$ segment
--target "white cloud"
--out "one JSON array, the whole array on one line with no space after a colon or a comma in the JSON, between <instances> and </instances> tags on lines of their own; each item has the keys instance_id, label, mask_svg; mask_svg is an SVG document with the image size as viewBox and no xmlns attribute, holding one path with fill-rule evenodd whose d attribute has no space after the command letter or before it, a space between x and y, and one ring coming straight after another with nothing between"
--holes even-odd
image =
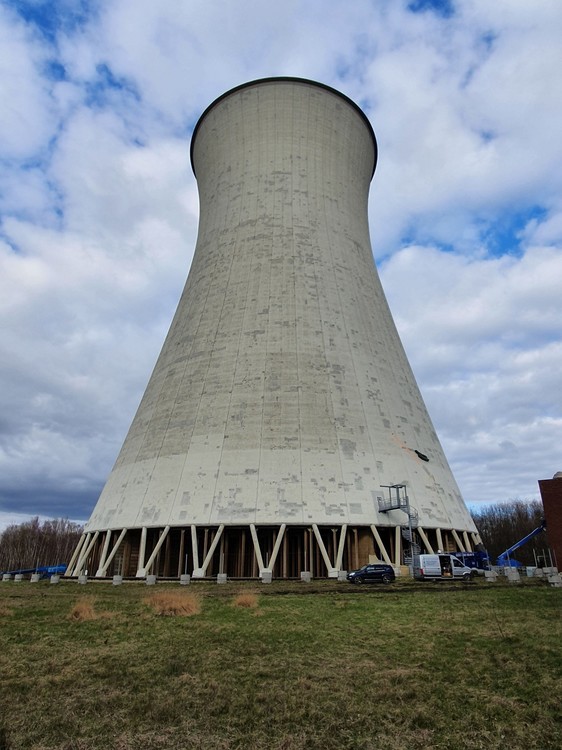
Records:
<instances>
[{"instance_id":1,"label":"white cloud","mask_svg":"<svg viewBox=\"0 0 562 750\"><path fill-rule=\"evenodd\" d=\"M384 260L381 275L407 349L459 482L470 502L537 495L536 482L561 468L559 448L562 410L558 380L562 360L559 326L562 242L562 84L557 73L562 52L562 5L549 1L465 0L448 19L431 12L409 13L406 2L319 0L276 3L197 0L189 3L115 0L98 6L81 20L62 2L51 34L6 8L0 9L0 92L5 106L0 121L0 314L5 322L0 339L0 506L70 516L78 506L84 518L115 457L165 335L192 257L197 228L198 196L189 163L189 132L203 108L228 88L262 76L293 75L316 79L342 90L367 109L377 134L381 155L372 187L370 210L375 254Z\"/></svg>"},{"instance_id":2,"label":"white cloud","mask_svg":"<svg viewBox=\"0 0 562 750\"><path fill-rule=\"evenodd\" d=\"M50 97L50 81L40 74L47 61L47 50L34 33L12 13L5 7L0 7L0 48L3 52L0 56L0 99L2 103L2 115L0 119L0 157L5 158L24 158L32 156L45 147L55 122L55 114Z\"/></svg>"},{"instance_id":3,"label":"white cloud","mask_svg":"<svg viewBox=\"0 0 562 750\"><path fill-rule=\"evenodd\" d=\"M381 275L403 342L466 499L471 502L537 495L536 480L551 477L561 460L558 435L562 426L562 393L559 374L562 370L562 345L559 331L562 272L562 251L554 248L529 248L521 258L506 256L500 258L460 256L430 248L412 247L399 251L383 265Z\"/></svg>"}]
</instances>

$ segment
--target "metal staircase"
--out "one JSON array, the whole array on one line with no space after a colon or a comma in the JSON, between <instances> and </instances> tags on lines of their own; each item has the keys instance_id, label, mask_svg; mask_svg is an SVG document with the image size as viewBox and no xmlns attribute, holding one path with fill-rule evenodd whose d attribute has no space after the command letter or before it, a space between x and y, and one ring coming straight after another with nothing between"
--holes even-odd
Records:
<instances>
[{"instance_id":1,"label":"metal staircase","mask_svg":"<svg viewBox=\"0 0 562 750\"><path fill-rule=\"evenodd\" d=\"M393 510L401 510L407 515L409 524L401 526L401 530L402 538L408 542L409 550L404 552L404 564L408 565L412 563L413 556L421 553L421 547L417 540L415 530L419 524L419 515L417 509L411 506L406 491L406 486L402 484L396 484L394 485L381 485L389 490L388 498L380 497L378 499L379 512L386 513Z\"/></svg>"}]
</instances>

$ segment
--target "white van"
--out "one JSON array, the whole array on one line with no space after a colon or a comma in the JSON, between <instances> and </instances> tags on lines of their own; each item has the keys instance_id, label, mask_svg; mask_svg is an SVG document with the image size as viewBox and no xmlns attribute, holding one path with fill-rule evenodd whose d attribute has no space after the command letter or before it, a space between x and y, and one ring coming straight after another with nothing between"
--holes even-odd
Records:
<instances>
[{"instance_id":1,"label":"white van","mask_svg":"<svg viewBox=\"0 0 562 750\"><path fill-rule=\"evenodd\" d=\"M414 564L413 569L415 578L420 580L425 579L460 580L470 580L474 573L473 569L466 566L452 554L425 554L414 556Z\"/></svg>"}]
</instances>

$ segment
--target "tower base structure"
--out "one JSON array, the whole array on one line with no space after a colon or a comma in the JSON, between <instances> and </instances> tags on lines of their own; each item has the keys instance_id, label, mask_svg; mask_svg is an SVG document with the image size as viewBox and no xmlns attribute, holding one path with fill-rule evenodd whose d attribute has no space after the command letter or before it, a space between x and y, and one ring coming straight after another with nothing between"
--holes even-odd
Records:
<instances>
[{"instance_id":1,"label":"tower base structure","mask_svg":"<svg viewBox=\"0 0 562 750\"><path fill-rule=\"evenodd\" d=\"M226 526L148 527L90 532L83 535L68 568L67 576L78 576L86 567L99 578L119 576L142 578L152 574L162 578L178 579L187 572L194 579L210 578L223 573L230 578L262 578L267 573L276 579L298 579L305 570L314 578L337 578L340 570L354 570L375 559L398 568L410 561L411 553L471 551L482 542L477 532L465 530L416 527L411 544L409 528L401 526L304 525L250 526Z\"/></svg>"}]
</instances>

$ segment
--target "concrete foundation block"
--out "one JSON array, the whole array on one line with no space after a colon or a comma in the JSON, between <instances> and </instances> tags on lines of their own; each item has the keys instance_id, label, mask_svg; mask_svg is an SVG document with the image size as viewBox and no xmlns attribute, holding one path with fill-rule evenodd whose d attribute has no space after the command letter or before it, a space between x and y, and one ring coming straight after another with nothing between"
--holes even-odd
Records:
<instances>
[{"instance_id":1,"label":"concrete foundation block","mask_svg":"<svg viewBox=\"0 0 562 750\"><path fill-rule=\"evenodd\" d=\"M338 573L337 580L340 582L346 582L347 580L347 571L345 570L339 570Z\"/></svg>"},{"instance_id":2,"label":"concrete foundation block","mask_svg":"<svg viewBox=\"0 0 562 750\"><path fill-rule=\"evenodd\" d=\"M17 582L24 580L24 575L20 573L14 575L14 581Z\"/></svg>"},{"instance_id":3,"label":"concrete foundation block","mask_svg":"<svg viewBox=\"0 0 562 750\"><path fill-rule=\"evenodd\" d=\"M157 579L156 575L147 575L146 578L146 585L155 585L157 580Z\"/></svg>"},{"instance_id":4,"label":"concrete foundation block","mask_svg":"<svg viewBox=\"0 0 562 750\"><path fill-rule=\"evenodd\" d=\"M506 569L506 576L508 581L512 583L515 583L520 582L520 574L518 570L513 568L510 568Z\"/></svg>"},{"instance_id":5,"label":"concrete foundation block","mask_svg":"<svg viewBox=\"0 0 562 750\"><path fill-rule=\"evenodd\" d=\"M180 577L180 585L188 585L190 584L191 576L188 574L182 574Z\"/></svg>"},{"instance_id":6,"label":"concrete foundation block","mask_svg":"<svg viewBox=\"0 0 562 750\"><path fill-rule=\"evenodd\" d=\"M261 580L261 582L265 584L269 584L272 583L272 572L270 571L262 571L260 576Z\"/></svg>"},{"instance_id":7,"label":"concrete foundation block","mask_svg":"<svg viewBox=\"0 0 562 750\"><path fill-rule=\"evenodd\" d=\"M221 574L217 574L217 584L226 584L227 582L227 574L223 573L219 573Z\"/></svg>"},{"instance_id":8,"label":"concrete foundation block","mask_svg":"<svg viewBox=\"0 0 562 750\"><path fill-rule=\"evenodd\" d=\"M2 576L2 581L4 582L12 580L12 575L8 573L4 573Z\"/></svg>"},{"instance_id":9,"label":"concrete foundation block","mask_svg":"<svg viewBox=\"0 0 562 750\"><path fill-rule=\"evenodd\" d=\"M58 584L60 581L60 576L55 574L50 576L50 584Z\"/></svg>"},{"instance_id":10,"label":"concrete foundation block","mask_svg":"<svg viewBox=\"0 0 562 750\"><path fill-rule=\"evenodd\" d=\"M534 577L540 578L544 578L545 576L544 570L541 568L535 568L534 573Z\"/></svg>"},{"instance_id":11,"label":"concrete foundation block","mask_svg":"<svg viewBox=\"0 0 562 750\"><path fill-rule=\"evenodd\" d=\"M87 583L88 579L89 578L85 575L79 575L78 578L78 584L83 585L84 585Z\"/></svg>"},{"instance_id":12,"label":"concrete foundation block","mask_svg":"<svg viewBox=\"0 0 562 750\"><path fill-rule=\"evenodd\" d=\"M498 575L496 571L489 570L491 571L484 571L484 575L485 579L486 579L493 582L497 581L497 580Z\"/></svg>"},{"instance_id":13,"label":"concrete foundation block","mask_svg":"<svg viewBox=\"0 0 562 750\"><path fill-rule=\"evenodd\" d=\"M558 573L551 575L548 576L548 582L551 586L558 587L562 587L562 576Z\"/></svg>"},{"instance_id":14,"label":"concrete foundation block","mask_svg":"<svg viewBox=\"0 0 562 750\"><path fill-rule=\"evenodd\" d=\"M302 582L309 583L311 580L311 573L308 571L301 571L300 577Z\"/></svg>"},{"instance_id":15,"label":"concrete foundation block","mask_svg":"<svg viewBox=\"0 0 562 750\"><path fill-rule=\"evenodd\" d=\"M123 582L123 576L121 575L114 575L112 581L112 585L121 585Z\"/></svg>"},{"instance_id":16,"label":"concrete foundation block","mask_svg":"<svg viewBox=\"0 0 562 750\"><path fill-rule=\"evenodd\" d=\"M40 581L40 574L38 573L33 573L31 576L30 582L32 583L36 583Z\"/></svg>"}]
</instances>

